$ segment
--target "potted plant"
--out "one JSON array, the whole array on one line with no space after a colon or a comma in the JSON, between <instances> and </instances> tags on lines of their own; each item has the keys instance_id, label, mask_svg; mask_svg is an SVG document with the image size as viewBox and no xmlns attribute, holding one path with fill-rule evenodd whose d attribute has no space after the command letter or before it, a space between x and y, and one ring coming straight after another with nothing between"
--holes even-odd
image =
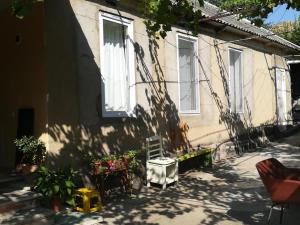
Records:
<instances>
[{"instance_id":1,"label":"potted plant","mask_svg":"<svg viewBox=\"0 0 300 225\"><path fill-rule=\"evenodd\" d=\"M137 166L137 160L136 158L138 154L138 151L136 150L131 150L129 151L123 155L123 160L126 166L131 173L134 172Z\"/></svg>"},{"instance_id":2,"label":"potted plant","mask_svg":"<svg viewBox=\"0 0 300 225\"><path fill-rule=\"evenodd\" d=\"M51 208L57 213L61 208L62 203L66 203L73 206L75 203L73 195L75 187L75 179L78 174L78 172L69 167L69 168L55 170L51 170L43 166L41 166L37 171L36 176L34 181L33 190L41 195L42 200L50 204Z\"/></svg>"},{"instance_id":3,"label":"potted plant","mask_svg":"<svg viewBox=\"0 0 300 225\"><path fill-rule=\"evenodd\" d=\"M25 174L27 174L35 171L39 165L40 165L44 162L46 154L46 148L44 143L40 140L32 136L26 137L28 136L23 136L22 138L18 139L17 138L14 142L19 151L21 151L23 154L21 161L19 165L17 165L17 171L21 171Z\"/></svg>"}]
</instances>

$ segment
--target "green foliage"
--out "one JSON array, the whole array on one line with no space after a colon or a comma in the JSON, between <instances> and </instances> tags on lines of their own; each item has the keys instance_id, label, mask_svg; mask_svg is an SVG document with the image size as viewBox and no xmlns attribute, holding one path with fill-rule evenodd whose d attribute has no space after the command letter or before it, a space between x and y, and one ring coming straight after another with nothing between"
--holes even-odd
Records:
<instances>
[{"instance_id":1,"label":"green foliage","mask_svg":"<svg viewBox=\"0 0 300 225\"><path fill-rule=\"evenodd\" d=\"M131 150L123 154L106 155L99 158L92 158L90 163L92 171L93 174L106 173L113 173L123 168L127 168L131 172L135 172L138 166L138 161L137 157L142 153L142 150Z\"/></svg>"},{"instance_id":2,"label":"green foliage","mask_svg":"<svg viewBox=\"0 0 300 225\"><path fill-rule=\"evenodd\" d=\"M172 25L180 25L191 32L195 35L199 33L199 29L200 27L199 22L202 16L200 6L204 5L202 0L198 1L198 5L193 3L197 1L187 0L144 0L145 7L143 13L144 13L145 23L150 34L153 34L157 37L165 38L167 32L171 30ZM274 0L210 0L211 3L217 5L222 9L237 15L240 18L248 18L253 23L258 26L263 25L263 21L273 9L275 7L286 3L288 8L300 9L300 1L290 0L281 0L283 1Z\"/></svg>"},{"instance_id":3,"label":"green foliage","mask_svg":"<svg viewBox=\"0 0 300 225\"><path fill-rule=\"evenodd\" d=\"M38 139L32 136L26 137L28 136L23 136L23 137L14 141L15 144L18 149L23 152L22 164L23 163L25 163L38 165L42 163L45 159L46 153L46 148L44 143Z\"/></svg>"},{"instance_id":4,"label":"green foliage","mask_svg":"<svg viewBox=\"0 0 300 225\"><path fill-rule=\"evenodd\" d=\"M33 5L34 4L38 2L42 2L45 0L11 0L12 2L12 12L17 18L22 19L30 13L32 9Z\"/></svg>"},{"instance_id":5,"label":"green foliage","mask_svg":"<svg viewBox=\"0 0 300 225\"><path fill-rule=\"evenodd\" d=\"M129 163L128 167L130 172L134 173L136 170L138 166L137 156L141 153L141 150L132 150L128 151L125 155L126 156L128 156L130 160L129 159Z\"/></svg>"},{"instance_id":6,"label":"green foliage","mask_svg":"<svg viewBox=\"0 0 300 225\"><path fill-rule=\"evenodd\" d=\"M263 24L263 20L268 16L268 14L272 12L274 8L275 7L279 5L287 4L287 9L292 8L299 10L300 8L300 1L294 0L280 0L282 1L274 0L224 0L221 5L221 8L226 10L229 11L235 12L239 17L240 18L247 18L253 23L256 25L260 26Z\"/></svg>"},{"instance_id":7,"label":"green foliage","mask_svg":"<svg viewBox=\"0 0 300 225\"><path fill-rule=\"evenodd\" d=\"M190 158L196 157L202 155L211 155L213 150L211 149L201 149L199 150L198 150L187 153L177 156L177 157L179 161L180 162Z\"/></svg>"},{"instance_id":8,"label":"green foliage","mask_svg":"<svg viewBox=\"0 0 300 225\"><path fill-rule=\"evenodd\" d=\"M283 27L276 26L278 27L273 28L272 31L282 37L291 42L295 44L300 45L300 15L295 23L286 23L281 26Z\"/></svg>"},{"instance_id":9,"label":"green foliage","mask_svg":"<svg viewBox=\"0 0 300 225\"><path fill-rule=\"evenodd\" d=\"M173 25L179 25L190 31L195 35L199 33L199 22L202 18L201 7L204 3L203 0L140 0L140 8L144 18L148 33L157 38L161 37L165 38L168 31L171 31ZM273 8L279 5L287 4L287 8L293 8L299 10L300 8L300 0L280 0L282 1L274 0L210 0L208 1L219 6L223 9L231 12L235 14L240 18L247 18L256 25L260 26L263 24L263 20L267 17L269 13L273 11ZM19 18L22 18L30 12L34 3L41 2L44 0L12 0L12 10L14 15Z\"/></svg>"},{"instance_id":10,"label":"green foliage","mask_svg":"<svg viewBox=\"0 0 300 225\"><path fill-rule=\"evenodd\" d=\"M74 206L74 197L73 197L75 186L75 180L78 175L78 172L69 167L64 169L52 170L42 166L38 170L36 176L34 180L33 190L38 193L42 194L42 199L48 201L54 198L58 198L67 203Z\"/></svg>"},{"instance_id":11,"label":"green foliage","mask_svg":"<svg viewBox=\"0 0 300 225\"><path fill-rule=\"evenodd\" d=\"M144 0L143 14L145 19L145 23L148 31L151 35L158 37L166 38L167 32L171 30L172 25L178 24L184 27L188 30L191 30L193 34L197 34L199 31L199 20L201 19L202 15L201 11L199 7L203 5L203 0L192 1L188 0Z\"/></svg>"}]
</instances>

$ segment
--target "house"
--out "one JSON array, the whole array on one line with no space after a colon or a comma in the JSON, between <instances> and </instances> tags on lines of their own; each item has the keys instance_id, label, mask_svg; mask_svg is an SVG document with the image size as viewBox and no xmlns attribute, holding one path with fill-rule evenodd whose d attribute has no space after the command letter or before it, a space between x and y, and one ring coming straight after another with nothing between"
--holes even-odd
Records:
<instances>
[{"instance_id":1,"label":"house","mask_svg":"<svg viewBox=\"0 0 300 225\"><path fill-rule=\"evenodd\" d=\"M238 20L233 16L205 20L200 23L201 32L196 38L182 27L174 26L165 39L157 40L148 36L144 23L137 10L136 1L128 0L118 1L115 6L104 0L53 0L37 4L29 16L22 20L15 19L11 14L8 1L1 1L0 16L2 31L1 37L0 96L2 105L0 113L0 166L12 168L19 159L13 141L16 137L32 134L40 138L46 143L49 155L48 160L52 165L83 164L85 158L95 154L112 153L141 148L148 136L160 133L164 138L168 149L173 151L220 143L239 135L248 134L251 129L260 126L274 124L284 126L291 122L291 89L289 69L284 56L299 54L300 48L264 29L253 26L246 20ZM202 13L208 18L215 15L218 9L214 6L206 3Z\"/></svg>"}]
</instances>

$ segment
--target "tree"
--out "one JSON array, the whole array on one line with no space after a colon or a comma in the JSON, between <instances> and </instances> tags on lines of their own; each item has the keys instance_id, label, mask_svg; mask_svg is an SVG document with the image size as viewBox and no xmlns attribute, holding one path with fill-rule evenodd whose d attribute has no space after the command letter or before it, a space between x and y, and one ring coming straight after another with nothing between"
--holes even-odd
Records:
<instances>
[{"instance_id":1,"label":"tree","mask_svg":"<svg viewBox=\"0 0 300 225\"><path fill-rule=\"evenodd\" d=\"M170 31L172 24L179 24L183 25L194 34L199 32L199 22L203 20L200 7L204 4L203 0L194 1L190 0L144 0L146 7L144 13L148 30L154 33L159 32L160 36L165 37L166 31ZM287 8L292 8L300 10L300 0L226 0L210 0L208 1L220 7L220 14L222 14L222 10L229 12L222 15L226 16L232 14L237 14L241 20L241 18L247 18L256 25L260 26L263 24L263 20L271 13L276 6L286 4Z\"/></svg>"},{"instance_id":2,"label":"tree","mask_svg":"<svg viewBox=\"0 0 300 225\"><path fill-rule=\"evenodd\" d=\"M277 25L274 26L270 28L273 32L291 42L295 44L300 45L300 15L297 20L293 24L292 22L288 22Z\"/></svg>"},{"instance_id":3,"label":"tree","mask_svg":"<svg viewBox=\"0 0 300 225\"><path fill-rule=\"evenodd\" d=\"M281 5L285 5L286 3L286 9L292 8L298 10L300 10L300 1L298 0L224 0L222 4L221 3L221 8L230 11L234 11L238 12L239 17L242 18L247 18L251 20L254 24L260 26L263 24L263 20L273 11L274 7Z\"/></svg>"},{"instance_id":4,"label":"tree","mask_svg":"<svg viewBox=\"0 0 300 225\"><path fill-rule=\"evenodd\" d=\"M203 0L140 0L141 7L140 8L144 17L148 32L155 36L164 38L167 32L172 29L172 25L177 24L184 26L188 30L195 34L199 33L199 23L203 19L201 10L201 6L203 6L204 2ZM287 8L292 8L300 10L300 0L209 0L210 2L219 6L221 15L224 16L233 14L237 14L241 18L248 18L255 24L259 26L263 24L263 19L266 18L269 13L272 12L273 8L279 5L287 4ZM34 3L44 1L42 0L12 0L12 7L13 13L17 18L22 18L29 13ZM106 0L110 2L117 4L118 0ZM221 12L226 9L227 13Z\"/></svg>"}]
</instances>

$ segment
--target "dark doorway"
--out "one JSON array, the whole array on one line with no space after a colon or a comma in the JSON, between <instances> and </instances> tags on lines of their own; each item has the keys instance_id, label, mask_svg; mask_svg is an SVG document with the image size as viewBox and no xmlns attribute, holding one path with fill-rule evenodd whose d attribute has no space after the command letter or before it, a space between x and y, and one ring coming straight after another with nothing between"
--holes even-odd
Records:
<instances>
[{"instance_id":1,"label":"dark doorway","mask_svg":"<svg viewBox=\"0 0 300 225\"><path fill-rule=\"evenodd\" d=\"M300 121L300 63L296 63L294 64L290 64L290 68L291 84L292 103L293 107L292 108L293 118L294 122L299 123Z\"/></svg>"},{"instance_id":2,"label":"dark doorway","mask_svg":"<svg viewBox=\"0 0 300 225\"><path fill-rule=\"evenodd\" d=\"M32 108L22 108L18 110L18 121L17 134L17 138L20 138L24 136L32 136L34 133L34 109ZM21 162L23 154L22 153L22 152L17 149L16 150L16 164L18 164Z\"/></svg>"}]
</instances>

